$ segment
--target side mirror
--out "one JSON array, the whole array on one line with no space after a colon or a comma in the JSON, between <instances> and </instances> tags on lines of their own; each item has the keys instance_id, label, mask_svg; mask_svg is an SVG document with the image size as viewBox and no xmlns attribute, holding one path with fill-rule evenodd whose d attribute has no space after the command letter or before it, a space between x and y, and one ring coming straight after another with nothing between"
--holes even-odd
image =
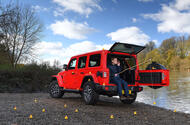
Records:
<instances>
[{"instance_id":1,"label":"side mirror","mask_svg":"<svg viewBox=\"0 0 190 125\"><path fill-rule=\"evenodd\" d=\"M67 70L67 65L65 63L63 66L64 71L65 70Z\"/></svg>"}]
</instances>

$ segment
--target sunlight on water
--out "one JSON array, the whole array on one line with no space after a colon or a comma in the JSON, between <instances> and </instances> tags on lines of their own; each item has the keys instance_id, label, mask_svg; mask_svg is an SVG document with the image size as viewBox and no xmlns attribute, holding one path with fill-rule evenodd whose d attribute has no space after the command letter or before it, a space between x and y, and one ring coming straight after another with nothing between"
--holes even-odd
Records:
<instances>
[{"instance_id":1,"label":"sunlight on water","mask_svg":"<svg viewBox=\"0 0 190 125\"><path fill-rule=\"evenodd\" d=\"M152 89L148 87L144 87L144 88L143 92L138 93L137 100L137 101L142 102L153 105L154 100L156 102L155 106L162 107L168 109L174 110L175 109L178 111L188 113L190 113L190 73L171 72L170 75L170 86L168 87L163 87L159 89Z\"/></svg>"}]
</instances>

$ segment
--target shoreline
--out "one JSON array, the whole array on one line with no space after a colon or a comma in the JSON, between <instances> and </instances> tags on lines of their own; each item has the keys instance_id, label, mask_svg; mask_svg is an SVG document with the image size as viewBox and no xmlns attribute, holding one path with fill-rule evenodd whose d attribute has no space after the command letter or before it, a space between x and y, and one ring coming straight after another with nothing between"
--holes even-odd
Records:
<instances>
[{"instance_id":1,"label":"shoreline","mask_svg":"<svg viewBox=\"0 0 190 125\"><path fill-rule=\"evenodd\" d=\"M113 98L101 96L99 102L95 106L89 105L85 105L79 94L66 93L61 99L54 99L50 97L48 93L0 93L0 123L11 124L55 124L82 124L80 125L89 124L133 124L153 124L157 125L162 124L170 124L174 125L181 124L186 125L190 124L190 115L182 112L174 112L168 109L164 109L164 108L151 105L140 102L136 102L130 105L122 104L117 98ZM29 117L32 113L33 117L31 120ZM67 121L65 118L66 114L68 117ZM76 114L75 109L79 109ZM114 118L109 118L112 114ZM14 108L16 105L17 109L15 111ZM45 112L42 112L43 107L45 110ZM66 103L67 107L63 107ZM38 100L35 102L34 100ZM136 112L136 114L133 113Z\"/></svg>"}]
</instances>

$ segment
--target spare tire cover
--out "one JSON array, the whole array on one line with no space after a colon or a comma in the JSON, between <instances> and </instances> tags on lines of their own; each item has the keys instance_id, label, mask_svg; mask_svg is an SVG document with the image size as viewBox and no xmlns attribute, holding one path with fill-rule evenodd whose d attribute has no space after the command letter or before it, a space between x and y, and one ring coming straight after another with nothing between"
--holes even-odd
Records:
<instances>
[{"instance_id":1,"label":"spare tire cover","mask_svg":"<svg viewBox=\"0 0 190 125\"><path fill-rule=\"evenodd\" d=\"M156 62L153 62L147 66L146 69L147 70L160 69L166 69L164 66Z\"/></svg>"},{"instance_id":2,"label":"spare tire cover","mask_svg":"<svg viewBox=\"0 0 190 125\"><path fill-rule=\"evenodd\" d=\"M153 62L147 66L146 69L147 70L161 69L166 69L164 66L156 62ZM149 86L150 88L157 89L162 87L164 86Z\"/></svg>"}]
</instances>

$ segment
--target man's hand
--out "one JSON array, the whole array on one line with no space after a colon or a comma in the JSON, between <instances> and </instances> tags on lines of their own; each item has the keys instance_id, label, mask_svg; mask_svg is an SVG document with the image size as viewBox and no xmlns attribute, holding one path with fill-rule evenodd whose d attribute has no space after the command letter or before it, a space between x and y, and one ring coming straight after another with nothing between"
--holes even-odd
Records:
<instances>
[{"instance_id":1,"label":"man's hand","mask_svg":"<svg viewBox=\"0 0 190 125\"><path fill-rule=\"evenodd\" d=\"M120 62L118 62L117 65L120 66Z\"/></svg>"},{"instance_id":2,"label":"man's hand","mask_svg":"<svg viewBox=\"0 0 190 125\"><path fill-rule=\"evenodd\" d=\"M115 74L115 77L119 75L117 74Z\"/></svg>"}]
</instances>

